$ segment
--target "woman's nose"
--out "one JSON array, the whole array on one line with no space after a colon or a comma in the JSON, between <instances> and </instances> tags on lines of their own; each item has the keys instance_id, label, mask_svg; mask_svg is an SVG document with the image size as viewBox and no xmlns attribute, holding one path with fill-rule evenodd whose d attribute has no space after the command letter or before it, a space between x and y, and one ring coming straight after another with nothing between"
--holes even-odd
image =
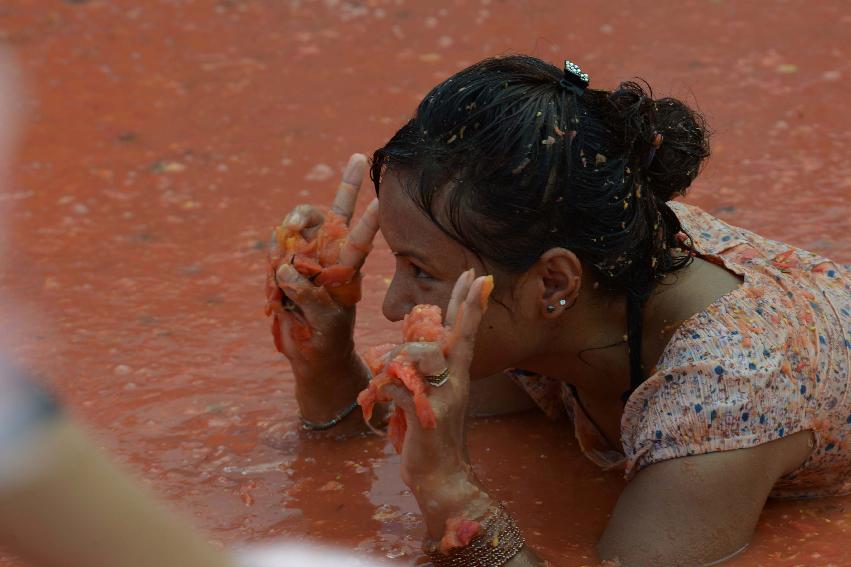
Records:
<instances>
[{"instance_id":1,"label":"woman's nose","mask_svg":"<svg viewBox=\"0 0 851 567\"><path fill-rule=\"evenodd\" d=\"M397 280L394 275L386 294L382 306L382 310L385 317L392 322L401 321L414 305Z\"/></svg>"}]
</instances>

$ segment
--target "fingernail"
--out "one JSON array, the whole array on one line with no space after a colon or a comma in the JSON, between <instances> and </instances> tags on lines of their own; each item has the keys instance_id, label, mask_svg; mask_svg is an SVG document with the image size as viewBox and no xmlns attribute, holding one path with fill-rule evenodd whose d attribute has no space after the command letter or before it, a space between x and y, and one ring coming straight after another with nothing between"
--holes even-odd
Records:
<instances>
[{"instance_id":1,"label":"fingernail","mask_svg":"<svg viewBox=\"0 0 851 567\"><path fill-rule=\"evenodd\" d=\"M287 222L287 225L292 226L299 225L303 223L303 218L301 214L297 212L291 214Z\"/></svg>"},{"instance_id":2,"label":"fingernail","mask_svg":"<svg viewBox=\"0 0 851 567\"><path fill-rule=\"evenodd\" d=\"M344 169L344 174L348 174L352 171L356 164L358 159L358 154L353 154L349 159Z\"/></svg>"},{"instance_id":3,"label":"fingernail","mask_svg":"<svg viewBox=\"0 0 851 567\"><path fill-rule=\"evenodd\" d=\"M280 282L287 282L292 276L293 267L289 264L283 264L277 269L276 279Z\"/></svg>"}]
</instances>

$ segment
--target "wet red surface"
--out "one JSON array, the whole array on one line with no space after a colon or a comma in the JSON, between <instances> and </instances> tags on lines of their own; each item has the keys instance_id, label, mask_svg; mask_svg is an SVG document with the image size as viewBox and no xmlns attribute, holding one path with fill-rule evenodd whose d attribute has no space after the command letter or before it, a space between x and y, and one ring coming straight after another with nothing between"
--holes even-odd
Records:
<instances>
[{"instance_id":1,"label":"wet red surface","mask_svg":"<svg viewBox=\"0 0 851 567\"><path fill-rule=\"evenodd\" d=\"M578 3L478 1L431 2L391 1L210 0L85 1L4 0L0 8L0 38L15 49L29 81L28 128L16 161L14 182L0 203L13 208L13 269L3 274L0 286L44 313L35 330L13 340L23 359L46 374L70 409L116 457L225 544L288 537L323 539L412 563L423 531L413 499L398 478L397 458L383 439L315 440L297 433L290 370L272 346L263 312L264 241L271 227L298 201L329 201L338 172L351 151L369 151L387 139L430 86L463 66L489 55L522 50L556 62L566 56L580 63L599 87L640 74L660 93L684 97L699 105L715 130L713 158L688 199L732 222L848 263L851 174L847 159L851 126L847 107L850 16L843 2L743 2L724 1ZM530 415L479 421L473 427L470 452L489 490L506 499L532 544L558 566L594 564L593 545L623 484L615 475L603 475L581 457L568 426ZM768 504L751 547L734 565L850 565L851 498ZM392 268L385 245L379 243L367 266L357 337L363 347L398 337L378 309ZM2 316L10 314L10 301L4 297Z\"/></svg>"}]
</instances>

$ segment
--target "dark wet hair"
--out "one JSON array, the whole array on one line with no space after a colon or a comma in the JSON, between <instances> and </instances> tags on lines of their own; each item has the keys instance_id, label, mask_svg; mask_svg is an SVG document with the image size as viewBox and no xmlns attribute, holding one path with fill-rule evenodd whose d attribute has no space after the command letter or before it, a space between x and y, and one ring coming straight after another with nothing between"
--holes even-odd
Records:
<instances>
[{"instance_id":1,"label":"dark wet hair","mask_svg":"<svg viewBox=\"0 0 851 567\"><path fill-rule=\"evenodd\" d=\"M628 330L633 388L640 382L641 306L664 275L684 267L691 259L689 254L674 253L672 249L690 250L690 240L683 239L681 223L666 202L687 190L709 153L708 134L703 117L675 98L653 99L650 87L627 81L612 91L587 89L580 97L559 84L565 72L532 56L518 55L482 60L434 87L417 107L416 115L373 155L371 178L379 192L381 176L388 171L398 173L414 202L447 234L501 270L516 274L530 268L546 250L556 247L570 248L589 269L597 271L602 288L626 294Z\"/></svg>"}]
</instances>

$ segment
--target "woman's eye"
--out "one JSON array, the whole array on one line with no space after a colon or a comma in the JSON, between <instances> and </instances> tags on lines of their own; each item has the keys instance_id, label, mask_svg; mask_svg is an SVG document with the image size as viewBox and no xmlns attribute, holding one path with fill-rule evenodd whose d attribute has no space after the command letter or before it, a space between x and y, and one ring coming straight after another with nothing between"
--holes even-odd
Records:
<instances>
[{"instance_id":1,"label":"woman's eye","mask_svg":"<svg viewBox=\"0 0 851 567\"><path fill-rule=\"evenodd\" d=\"M432 279L431 275L420 268L416 264L411 264L412 271L415 278Z\"/></svg>"}]
</instances>

